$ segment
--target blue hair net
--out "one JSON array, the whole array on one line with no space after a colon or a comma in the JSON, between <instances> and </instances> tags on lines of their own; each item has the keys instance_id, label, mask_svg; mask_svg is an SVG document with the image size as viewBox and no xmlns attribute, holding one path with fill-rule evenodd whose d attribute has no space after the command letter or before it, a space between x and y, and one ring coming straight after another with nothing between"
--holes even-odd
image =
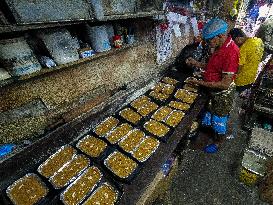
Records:
<instances>
[{"instance_id":1,"label":"blue hair net","mask_svg":"<svg viewBox=\"0 0 273 205\"><path fill-rule=\"evenodd\" d=\"M210 39L220 34L226 33L228 29L228 25L224 20L216 18L213 19L211 19L207 24L206 23L203 29L203 34L202 32L203 37L205 40Z\"/></svg>"}]
</instances>

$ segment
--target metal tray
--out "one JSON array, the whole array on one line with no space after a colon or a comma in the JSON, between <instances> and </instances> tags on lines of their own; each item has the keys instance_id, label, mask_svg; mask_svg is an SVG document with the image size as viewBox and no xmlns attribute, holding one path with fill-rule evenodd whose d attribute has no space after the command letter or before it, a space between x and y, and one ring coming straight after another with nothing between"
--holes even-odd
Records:
<instances>
[{"instance_id":1,"label":"metal tray","mask_svg":"<svg viewBox=\"0 0 273 205\"><path fill-rule=\"evenodd\" d=\"M73 147L69 145L64 145L66 146L63 146L59 149L44 162L39 166L37 170L39 174L40 174L44 177L48 178L52 176L59 170L69 161L75 156L77 152ZM67 161L63 162L65 163L60 164L60 162L57 162L53 160L54 158L55 157L66 149L68 149L68 148L73 150L73 152L71 156L68 156ZM46 177L42 170L45 165L46 167L48 163L50 163L51 162L55 164L59 165L61 166L58 166L52 174L48 176L47 174Z\"/></svg>"},{"instance_id":2,"label":"metal tray","mask_svg":"<svg viewBox=\"0 0 273 205\"><path fill-rule=\"evenodd\" d=\"M130 184L132 181L136 176L139 173L140 169L140 164L136 160L121 152L116 149L113 149L104 160L102 164L103 167L112 175L114 179L122 183L125 183ZM112 157L114 154L118 153L116 152L120 153L131 160L137 165L136 167L131 173L128 177L124 178L117 175L113 172L112 172L110 167L107 164L107 162L111 156Z\"/></svg>"},{"instance_id":3,"label":"metal tray","mask_svg":"<svg viewBox=\"0 0 273 205\"><path fill-rule=\"evenodd\" d=\"M43 204L43 201L46 197L49 192L49 190L48 188L37 175L33 173L28 173L30 174L27 174L23 177L14 182L13 183L13 184L8 187L6 191L7 195L12 202L13 204L18 205L21 203L17 203L17 199L12 195L12 189L14 189L18 183L22 182L23 181L27 178L31 177L35 177L34 178L38 184L35 185L37 186L39 183L41 191L43 188L45 193L46 194L41 194L41 196L38 200L32 201L32 203L39 204ZM31 189L27 189L30 191L24 190L27 191L23 194L25 195L30 199L31 199L31 194L36 192L38 187L30 187L29 187L27 183L26 185ZM20 193L22 194L24 193ZM28 202L30 202L29 200Z\"/></svg>"},{"instance_id":4,"label":"metal tray","mask_svg":"<svg viewBox=\"0 0 273 205\"><path fill-rule=\"evenodd\" d=\"M92 167L88 167L80 176L63 191L60 196L60 200L61 200L63 204L67 205L71 204L65 199L65 196L67 193L69 191L75 187L75 186L79 186L81 190L82 191L83 191L81 187L83 186L81 185L77 185L80 184L82 179L84 179L84 177L88 177L87 178L86 180L90 180L88 176L90 175L87 175L89 171L91 171L95 169L99 173L99 177L97 181L93 184L89 186L87 190L86 189L84 195L80 197L81 198L73 202L77 205L84 201L87 196L96 188L101 181L103 176L103 174L100 170L100 169L95 166L90 166ZM83 188L87 188L86 184Z\"/></svg>"},{"instance_id":5,"label":"metal tray","mask_svg":"<svg viewBox=\"0 0 273 205\"><path fill-rule=\"evenodd\" d=\"M89 167L90 163L90 161L86 156L82 155L76 155L73 159L64 166L57 172L51 177L50 176L49 181L56 190L61 189L65 187L71 183L88 167ZM86 160L87 160L87 164L82 167L74 173L72 174L74 175L70 176L64 184L56 185L58 184L54 183L54 178L55 178L59 175L73 163L74 163L77 158L79 158L82 157Z\"/></svg>"}]
</instances>

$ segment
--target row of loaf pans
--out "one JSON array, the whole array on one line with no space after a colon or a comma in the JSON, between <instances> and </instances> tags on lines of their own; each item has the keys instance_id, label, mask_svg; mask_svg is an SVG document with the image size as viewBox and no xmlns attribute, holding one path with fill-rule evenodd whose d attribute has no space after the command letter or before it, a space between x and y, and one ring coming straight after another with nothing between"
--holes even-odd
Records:
<instances>
[{"instance_id":1,"label":"row of loaf pans","mask_svg":"<svg viewBox=\"0 0 273 205\"><path fill-rule=\"evenodd\" d=\"M48 188L46 196L34 204L51 204L48 202L59 202L64 201L64 195L66 192L67 186L70 187L77 182L75 180L79 175L83 175L90 167L94 166L98 168L103 173L103 177L96 184L86 195L85 200L94 193L97 187L106 183L113 187L117 192L116 196L117 196L116 202L117 204L122 194L122 183L132 183L133 180L137 175L143 166L143 165L156 150L160 146L159 142L158 144L149 157L141 161L136 160L133 155L133 152L124 151L120 146L116 144L112 144L104 137L100 137L94 132L90 132L89 135L105 143L106 147L104 151L97 156L92 156L81 150L78 145L80 141L89 137L85 136L80 140L72 145L79 155L82 156L87 157L89 161L88 166L86 166L75 176L71 178L67 184L60 188L55 186L50 183L48 178L41 175L37 168L31 169L33 174L32 175L39 178L43 182L41 183ZM110 170L111 169L106 162L108 158L118 153L127 158L135 164L137 165L133 170L129 176L125 178L119 176ZM143 141L149 136L152 139L156 139L162 142L167 142L168 138L170 137L174 130L173 128L169 127L169 131L162 137L157 137L143 128L143 125L149 120L156 110L148 115L142 118L137 124L129 123L118 114L114 115L119 121L118 124L126 123L131 124L132 127L139 130L145 134ZM13 199L10 194L10 188L7 191L9 197L2 199L8 204L13 204L9 198ZM166 105L167 102L158 102L158 105L161 106ZM136 111L134 107L129 106L132 110ZM174 99L173 95L168 102ZM83 201L81 201L77 204L82 204ZM154 99L150 99L154 102ZM173 94L176 92L175 90Z\"/></svg>"}]
</instances>

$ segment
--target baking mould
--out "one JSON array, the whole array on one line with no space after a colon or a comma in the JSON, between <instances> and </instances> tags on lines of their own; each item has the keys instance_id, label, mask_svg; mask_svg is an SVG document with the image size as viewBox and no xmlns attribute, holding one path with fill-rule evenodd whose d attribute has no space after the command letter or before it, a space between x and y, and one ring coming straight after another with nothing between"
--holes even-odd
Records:
<instances>
[{"instance_id":1,"label":"baking mould","mask_svg":"<svg viewBox=\"0 0 273 205\"><path fill-rule=\"evenodd\" d=\"M94 131L98 136L102 137L106 135L106 134L117 126L119 122L119 120L111 116L107 118L102 122L98 125L96 127L94 130Z\"/></svg>"},{"instance_id":2,"label":"baking mould","mask_svg":"<svg viewBox=\"0 0 273 205\"><path fill-rule=\"evenodd\" d=\"M38 167L37 171L43 176L47 178L51 177L52 176L62 167L68 162L75 156L77 152L74 148L69 145L64 145L66 146L61 147L57 152L52 155L43 163Z\"/></svg>"},{"instance_id":3,"label":"baking mould","mask_svg":"<svg viewBox=\"0 0 273 205\"><path fill-rule=\"evenodd\" d=\"M62 202L66 205L77 205L81 203L84 199L86 197L91 193L100 182L103 176L102 172L95 166L93 166L86 169L73 183L69 185L61 195L60 198Z\"/></svg>"},{"instance_id":4,"label":"baking mould","mask_svg":"<svg viewBox=\"0 0 273 205\"><path fill-rule=\"evenodd\" d=\"M55 189L59 189L64 187L73 181L89 166L90 162L90 160L86 157L83 155L77 155L69 162L60 170L51 177L50 177L49 181L53 186Z\"/></svg>"},{"instance_id":5,"label":"baking mould","mask_svg":"<svg viewBox=\"0 0 273 205\"><path fill-rule=\"evenodd\" d=\"M7 188L6 192L8 196L15 205L23 205L21 204L28 205L32 205L36 204L43 199L47 195L49 191L47 187L46 186L37 175L33 173L29 173L23 177L14 182L14 183Z\"/></svg>"},{"instance_id":6,"label":"baking mould","mask_svg":"<svg viewBox=\"0 0 273 205\"><path fill-rule=\"evenodd\" d=\"M88 135L82 139L77 143L76 147L82 151L84 153L93 158L97 158L101 156L101 155L105 150L107 147L107 143L102 140L90 135Z\"/></svg>"}]
</instances>

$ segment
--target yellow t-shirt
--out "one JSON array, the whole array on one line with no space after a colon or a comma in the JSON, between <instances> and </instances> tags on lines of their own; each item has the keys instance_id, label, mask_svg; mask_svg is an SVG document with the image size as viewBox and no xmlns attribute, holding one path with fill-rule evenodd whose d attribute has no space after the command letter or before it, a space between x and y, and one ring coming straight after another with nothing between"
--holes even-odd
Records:
<instances>
[{"instance_id":1,"label":"yellow t-shirt","mask_svg":"<svg viewBox=\"0 0 273 205\"><path fill-rule=\"evenodd\" d=\"M264 45L261 39L256 37L252 37L254 38L248 38L245 42L240 48L240 57L239 64L240 66L235 80L235 84L238 86L243 86L248 85L255 82L256 77L258 69L258 66L262 58L264 49Z\"/></svg>"}]
</instances>

